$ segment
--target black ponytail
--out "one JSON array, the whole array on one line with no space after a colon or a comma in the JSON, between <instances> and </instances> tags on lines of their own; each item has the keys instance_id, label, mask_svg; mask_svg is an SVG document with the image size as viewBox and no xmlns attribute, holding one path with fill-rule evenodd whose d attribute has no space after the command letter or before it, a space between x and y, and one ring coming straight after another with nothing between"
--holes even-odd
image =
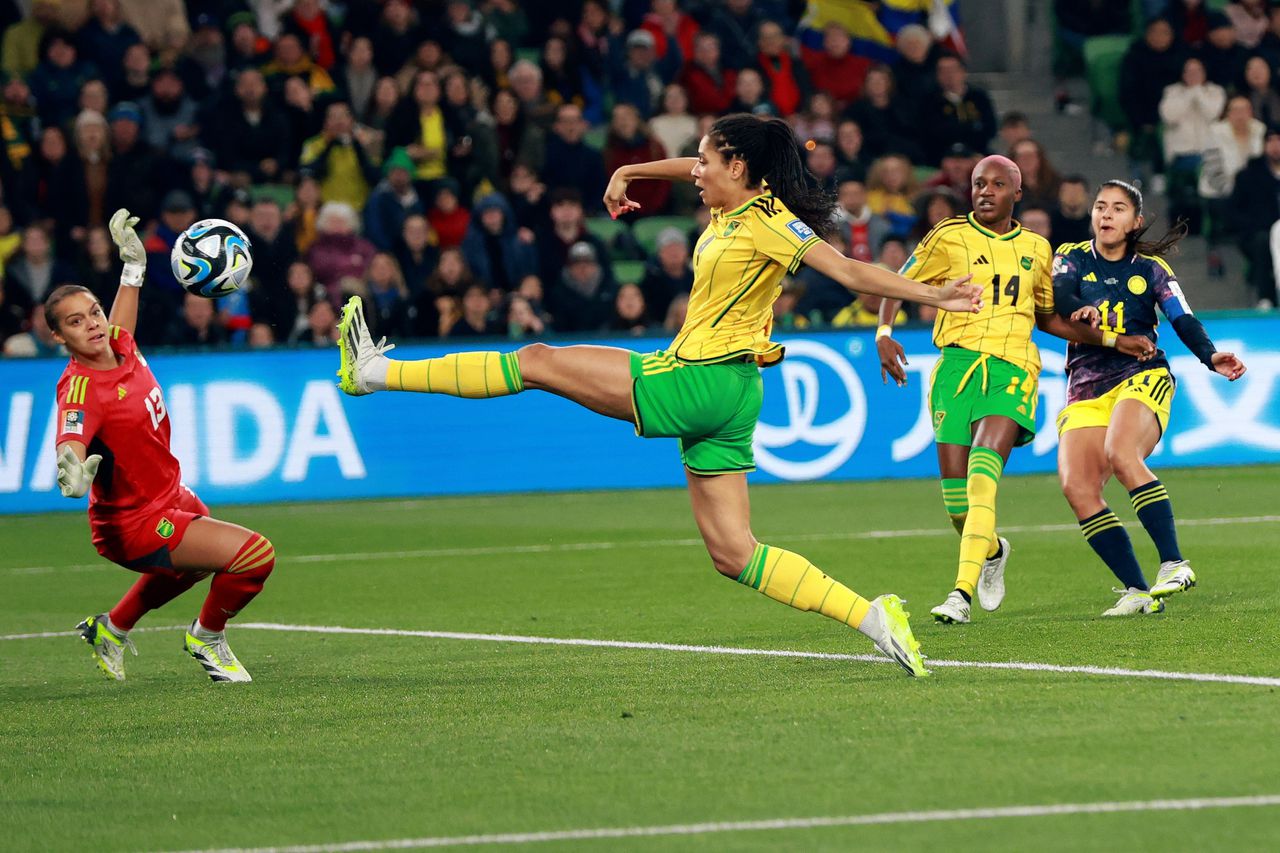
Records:
<instances>
[{"instance_id":1,"label":"black ponytail","mask_svg":"<svg viewBox=\"0 0 1280 853\"><path fill-rule=\"evenodd\" d=\"M1177 254L1178 250L1177 244L1190 233L1186 218L1179 218L1174 224L1159 240L1151 241L1142 239L1154 223L1154 221L1126 234L1126 252L1150 256L1161 257ZM1099 192L1106 188L1115 188L1125 193L1136 210L1136 215L1141 217L1143 210L1143 198L1139 189L1128 182L1112 179L1100 184Z\"/></svg>"},{"instance_id":2,"label":"black ponytail","mask_svg":"<svg viewBox=\"0 0 1280 853\"><path fill-rule=\"evenodd\" d=\"M755 187L765 180L773 194L820 237L827 238L834 230L835 197L818 186L817 180L808 170L803 161L799 142L791 128L784 120L775 117L765 118L751 114L740 113L722 117L715 122L708 134L716 150L727 160L738 158L745 163L748 186Z\"/></svg>"}]
</instances>

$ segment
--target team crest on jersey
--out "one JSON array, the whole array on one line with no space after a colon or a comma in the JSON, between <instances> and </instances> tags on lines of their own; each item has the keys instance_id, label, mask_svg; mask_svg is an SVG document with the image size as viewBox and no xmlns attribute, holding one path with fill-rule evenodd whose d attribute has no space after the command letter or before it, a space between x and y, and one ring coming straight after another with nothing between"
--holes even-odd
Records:
<instances>
[{"instance_id":1,"label":"team crest on jersey","mask_svg":"<svg viewBox=\"0 0 1280 853\"><path fill-rule=\"evenodd\" d=\"M84 431L84 411L80 410L68 410L64 412L61 432L64 434L82 435Z\"/></svg>"},{"instance_id":2,"label":"team crest on jersey","mask_svg":"<svg viewBox=\"0 0 1280 853\"><path fill-rule=\"evenodd\" d=\"M1127 287L1130 292L1136 295L1142 295L1147 289L1147 282L1141 275L1134 275L1129 278L1127 282Z\"/></svg>"},{"instance_id":3,"label":"team crest on jersey","mask_svg":"<svg viewBox=\"0 0 1280 853\"><path fill-rule=\"evenodd\" d=\"M1020 260L1021 265L1024 270L1030 271L1032 268L1033 262L1032 258L1026 256L1022 256Z\"/></svg>"},{"instance_id":4,"label":"team crest on jersey","mask_svg":"<svg viewBox=\"0 0 1280 853\"><path fill-rule=\"evenodd\" d=\"M123 400L127 394L127 389L122 385L118 385L117 391L118 395L118 400Z\"/></svg>"},{"instance_id":5,"label":"team crest on jersey","mask_svg":"<svg viewBox=\"0 0 1280 853\"><path fill-rule=\"evenodd\" d=\"M787 228L801 240L805 241L812 238L814 234L813 230L806 224L798 219L794 219L787 224Z\"/></svg>"},{"instance_id":6,"label":"team crest on jersey","mask_svg":"<svg viewBox=\"0 0 1280 853\"><path fill-rule=\"evenodd\" d=\"M173 534L175 529L173 524L169 519L162 517L156 528L156 532L161 538L166 539L170 538Z\"/></svg>"},{"instance_id":7,"label":"team crest on jersey","mask_svg":"<svg viewBox=\"0 0 1280 853\"><path fill-rule=\"evenodd\" d=\"M946 412L942 410L934 412L933 427L935 431L939 430L945 417Z\"/></svg>"}]
</instances>

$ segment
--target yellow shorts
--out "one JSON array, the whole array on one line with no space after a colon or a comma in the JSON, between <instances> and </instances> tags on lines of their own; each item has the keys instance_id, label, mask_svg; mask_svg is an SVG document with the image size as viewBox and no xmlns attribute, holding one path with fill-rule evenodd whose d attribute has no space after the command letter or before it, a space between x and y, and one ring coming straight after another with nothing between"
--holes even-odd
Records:
<instances>
[{"instance_id":1,"label":"yellow shorts","mask_svg":"<svg viewBox=\"0 0 1280 853\"><path fill-rule=\"evenodd\" d=\"M1090 400L1079 401L1066 406L1057 417L1057 427L1059 435L1074 429L1108 426L1116 405L1123 400L1136 399L1151 409L1158 419L1162 434L1168 423L1175 386L1174 379L1167 368L1157 368L1141 372L1120 383L1105 394Z\"/></svg>"}]
</instances>

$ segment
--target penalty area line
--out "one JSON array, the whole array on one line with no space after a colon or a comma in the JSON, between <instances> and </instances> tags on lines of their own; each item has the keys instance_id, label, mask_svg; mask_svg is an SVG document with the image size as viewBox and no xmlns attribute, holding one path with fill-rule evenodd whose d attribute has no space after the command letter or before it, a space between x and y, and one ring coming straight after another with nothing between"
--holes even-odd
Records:
<instances>
[{"instance_id":1,"label":"penalty area line","mask_svg":"<svg viewBox=\"0 0 1280 853\"><path fill-rule=\"evenodd\" d=\"M247 848L225 848L189 851L184 853L343 853L395 849L418 849L488 845L517 845L538 843L671 836L694 836L718 833L801 830L844 827L1096 814L1183 811L1280 806L1280 795L1251 796L1102 802L875 813L856 815L624 827L457 836L445 836Z\"/></svg>"}]
</instances>

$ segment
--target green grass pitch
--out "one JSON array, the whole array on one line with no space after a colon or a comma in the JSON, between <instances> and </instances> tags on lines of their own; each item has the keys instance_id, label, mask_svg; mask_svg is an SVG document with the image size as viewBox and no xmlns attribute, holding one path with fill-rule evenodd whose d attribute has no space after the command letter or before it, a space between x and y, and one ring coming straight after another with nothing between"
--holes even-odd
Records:
<instances>
[{"instance_id":1,"label":"green grass pitch","mask_svg":"<svg viewBox=\"0 0 1280 853\"><path fill-rule=\"evenodd\" d=\"M138 633L123 685L100 678L78 637L0 640L0 845L11 850L160 850L256 847L1010 806L1280 794L1280 695L1274 686L938 666L932 679L915 681L883 663L358 634L341 635L234 628L231 642L256 679L252 686L212 685L182 650L179 630ZM216 508L217 516L259 529L275 542L280 559L266 590L238 621L695 644L862 654L872 650L862 636L818 616L791 611L716 575L700 546L681 490ZM1081 539L1051 477L1010 477L1001 485L1000 520L1013 544L1005 606L962 627L935 626L927 613L951 589L956 547L934 481L765 486L753 489L754 527L762 541L792 548L868 597L891 590L905 596L926 655L952 661L1015 661L1280 677L1280 521L1256 518L1280 509L1280 469L1259 467L1163 471L1200 584L1158 616L1104 621L1113 579ZM626 850L930 849L1059 850L1276 849L1280 806L1152 813L1064 815L546 843L537 849ZM132 576L96 558L82 513L0 519L0 634L61 631L113 604ZM171 627L190 621L200 604L201 586L142 623ZM1153 577L1155 552L1140 527L1129 525L1141 558ZM1134 517L1122 491L1108 493L1121 518Z\"/></svg>"}]
</instances>

